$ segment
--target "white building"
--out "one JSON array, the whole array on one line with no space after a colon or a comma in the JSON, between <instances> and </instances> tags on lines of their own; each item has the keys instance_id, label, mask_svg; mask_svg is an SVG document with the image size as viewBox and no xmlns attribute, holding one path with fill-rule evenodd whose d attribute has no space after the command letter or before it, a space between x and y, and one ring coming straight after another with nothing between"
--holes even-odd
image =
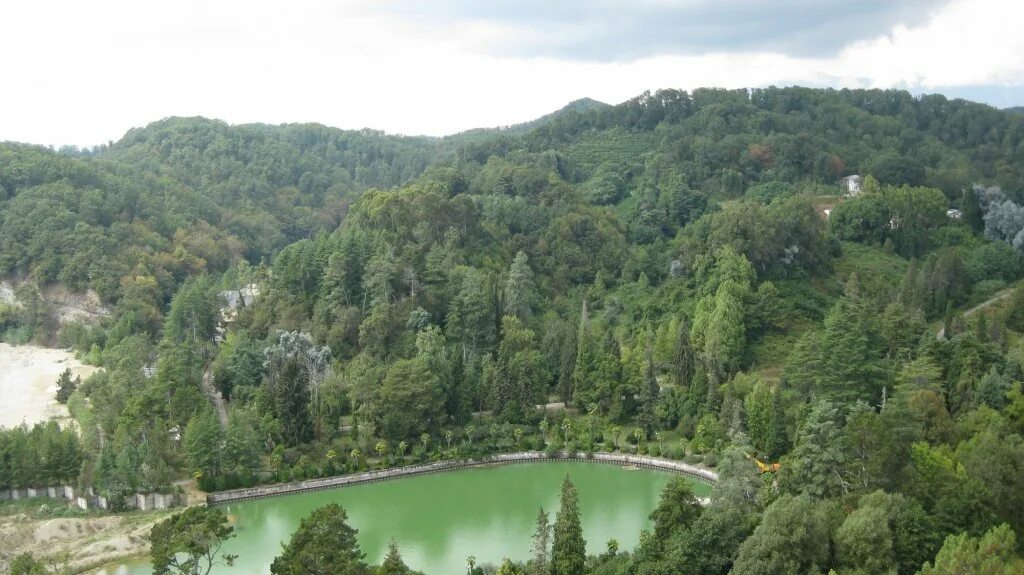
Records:
<instances>
[{"instance_id":1,"label":"white building","mask_svg":"<svg viewBox=\"0 0 1024 575\"><path fill-rule=\"evenodd\" d=\"M839 180L839 185L843 192L844 196L855 197L861 193L862 189L862 176L854 174L843 178Z\"/></svg>"}]
</instances>

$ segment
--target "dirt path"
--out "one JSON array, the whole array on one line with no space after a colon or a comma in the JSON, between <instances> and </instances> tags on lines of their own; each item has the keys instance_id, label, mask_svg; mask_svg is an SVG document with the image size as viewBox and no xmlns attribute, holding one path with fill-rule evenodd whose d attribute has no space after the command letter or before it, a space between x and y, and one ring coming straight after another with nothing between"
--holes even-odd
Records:
<instances>
[{"instance_id":1,"label":"dirt path","mask_svg":"<svg viewBox=\"0 0 1024 575\"><path fill-rule=\"evenodd\" d=\"M225 400L220 392L213 383L213 378L211 365L207 364L204 370L202 381L203 390L213 403L218 415L222 428L226 429L228 422L228 415Z\"/></svg>"},{"instance_id":2,"label":"dirt path","mask_svg":"<svg viewBox=\"0 0 1024 575\"><path fill-rule=\"evenodd\" d=\"M1015 288L1008 288L998 293L989 299L967 310L963 314L964 317L968 317L980 311L985 309L998 302L1010 296L1013 292ZM943 326L936 332L936 339L940 340L944 339L945 334Z\"/></svg>"}]
</instances>

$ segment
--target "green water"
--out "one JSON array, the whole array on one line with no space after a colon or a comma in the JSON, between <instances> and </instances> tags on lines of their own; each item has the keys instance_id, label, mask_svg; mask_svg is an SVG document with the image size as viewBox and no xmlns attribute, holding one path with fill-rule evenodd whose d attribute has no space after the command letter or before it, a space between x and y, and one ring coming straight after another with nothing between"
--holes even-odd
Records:
<instances>
[{"instance_id":1,"label":"green water","mask_svg":"<svg viewBox=\"0 0 1024 575\"><path fill-rule=\"evenodd\" d=\"M369 562L381 562L389 539L396 539L406 564L429 575L459 575L465 572L465 558L473 554L479 563L499 563L504 557L527 560L538 507L543 506L554 520L561 480L567 473L578 488L585 537L590 554L602 552L608 540L614 537L625 551L637 544L640 530L649 525L648 517L671 473L651 470L627 470L618 466L578 462L551 462L478 468L391 480L377 483L242 502L222 507L235 524L237 536L225 545L224 552L239 555L234 567L214 569L214 575L269 573L269 565L304 516L319 506L336 501L348 511L350 525L358 529L358 541ZM142 562L98 571L104 575L149 575L150 567ZM695 491L705 497L711 487L693 479Z\"/></svg>"}]
</instances>

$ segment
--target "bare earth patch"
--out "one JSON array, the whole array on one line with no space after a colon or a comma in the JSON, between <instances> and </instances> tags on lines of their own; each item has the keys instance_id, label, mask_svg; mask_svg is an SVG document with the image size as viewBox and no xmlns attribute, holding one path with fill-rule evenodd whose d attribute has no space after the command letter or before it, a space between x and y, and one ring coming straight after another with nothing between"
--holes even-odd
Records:
<instances>
[{"instance_id":1,"label":"bare earth patch","mask_svg":"<svg viewBox=\"0 0 1024 575\"><path fill-rule=\"evenodd\" d=\"M54 418L64 418L68 416L67 409L55 401L56 380L65 369L71 369L72 374L84 378L96 371L96 367L82 364L67 350L44 348L30 345L14 346L0 342L0 427L14 427L24 423L30 426Z\"/></svg>"},{"instance_id":2,"label":"bare earth patch","mask_svg":"<svg viewBox=\"0 0 1024 575\"><path fill-rule=\"evenodd\" d=\"M171 511L142 512L134 512L130 514L74 518L34 518L25 513L0 516L0 573L5 572L10 561L19 553L29 552L38 558L47 559L64 557L74 573L110 562L147 554L149 550L148 535L153 524L169 516Z\"/></svg>"}]
</instances>

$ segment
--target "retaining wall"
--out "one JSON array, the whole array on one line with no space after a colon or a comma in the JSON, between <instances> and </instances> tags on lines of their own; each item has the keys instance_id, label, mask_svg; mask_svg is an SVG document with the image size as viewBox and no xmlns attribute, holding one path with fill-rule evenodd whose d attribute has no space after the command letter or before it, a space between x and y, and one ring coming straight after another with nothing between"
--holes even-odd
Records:
<instances>
[{"instance_id":1,"label":"retaining wall","mask_svg":"<svg viewBox=\"0 0 1024 575\"><path fill-rule=\"evenodd\" d=\"M408 466L339 476L210 493L207 497L207 505L213 505L301 492L312 491L355 485L411 476L455 470L486 465L554 461L579 461L623 465L664 470L684 474L708 482L717 482L718 476L714 471L677 461L647 456L610 453L594 453L589 457L582 452L550 456L543 452L522 452L496 455L480 460L455 460Z\"/></svg>"},{"instance_id":2,"label":"retaining wall","mask_svg":"<svg viewBox=\"0 0 1024 575\"><path fill-rule=\"evenodd\" d=\"M77 489L70 486L48 486L37 488L20 488L0 490L0 500L18 500L33 497L42 497L67 501L84 509L97 508L106 510L109 506L107 498L97 495L93 488ZM125 507L129 509L139 509L143 510L162 509L178 506L184 506L186 498L183 494L138 493L125 496Z\"/></svg>"}]
</instances>

